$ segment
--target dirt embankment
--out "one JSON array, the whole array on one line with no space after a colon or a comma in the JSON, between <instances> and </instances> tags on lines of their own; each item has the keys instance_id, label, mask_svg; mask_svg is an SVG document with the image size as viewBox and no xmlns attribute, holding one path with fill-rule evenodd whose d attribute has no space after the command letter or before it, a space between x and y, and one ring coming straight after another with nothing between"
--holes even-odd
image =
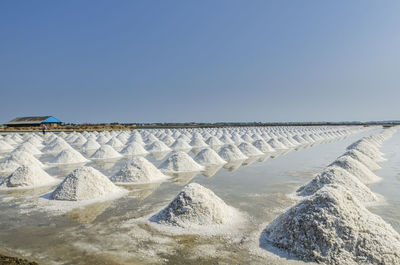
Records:
<instances>
[{"instance_id":1,"label":"dirt embankment","mask_svg":"<svg viewBox=\"0 0 400 265\"><path fill-rule=\"evenodd\" d=\"M14 257L5 256L0 254L0 265L37 265L39 264L35 262L31 262L27 260Z\"/></svg>"}]
</instances>

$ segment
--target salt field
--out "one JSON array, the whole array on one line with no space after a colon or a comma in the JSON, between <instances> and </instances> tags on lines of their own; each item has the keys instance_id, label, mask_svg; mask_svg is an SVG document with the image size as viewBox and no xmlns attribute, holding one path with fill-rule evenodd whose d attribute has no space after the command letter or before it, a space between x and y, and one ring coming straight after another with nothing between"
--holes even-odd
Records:
<instances>
[{"instance_id":1,"label":"salt field","mask_svg":"<svg viewBox=\"0 0 400 265\"><path fill-rule=\"evenodd\" d=\"M400 134L396 127L386 128L379 126L278 126L274 127L236 127L180 129L153 129L126 131L51 133L45 135L34 133L8 133L0 136L0 249L3 254L22 257L40 264L307 264L400 264Z\"/></svg>"}]
</instances>

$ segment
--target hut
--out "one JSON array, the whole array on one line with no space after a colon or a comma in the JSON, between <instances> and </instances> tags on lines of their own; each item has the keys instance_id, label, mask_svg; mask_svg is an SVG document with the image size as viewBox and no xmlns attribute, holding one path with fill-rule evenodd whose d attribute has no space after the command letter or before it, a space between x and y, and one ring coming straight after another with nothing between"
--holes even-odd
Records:
<instances>
[{"instance_id":1,"label":"hut","mask_svg":"<svg viewBox=\"0 0 400 265\"><path fill-rule=\"evenodd\" d=\"M30 117L19 117L15 118L7 123L5 125L9 127L22 127L35 126L39 126L42 124L46 124L46 126L51 127L56 127L62 124L63 122L59 120L52 116L34 116Z\"/></svg>"}]
</instances>

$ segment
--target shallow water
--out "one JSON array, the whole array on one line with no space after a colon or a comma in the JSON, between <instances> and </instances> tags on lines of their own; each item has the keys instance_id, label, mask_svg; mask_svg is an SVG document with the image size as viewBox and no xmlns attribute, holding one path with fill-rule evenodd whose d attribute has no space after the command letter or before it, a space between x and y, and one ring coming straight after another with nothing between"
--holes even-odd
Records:
<instances>
[{"instance_id":1,"label":"shallow water","mask_svg":"<svg viewBox=\"0 0 400 265\"><path fill-rule=\"evenodd\" d=\"M292 150L275 158L263 157L253 161L247 161L247 166L233 165L219 169L213 176L211 168L209 176L188 174L174 176L167 182L143 185L123 186L131 192L118 200L96 203L58 215L36 206L38 197L52 190L51 187L32 190L0 192L0 248L4 254L19 255L43 264L241 264L303 264L303 262L285 258L259 248L258 243L259 235L267 223L294 203L287 195L294 191L344 152L348 145L362 137L380 131L376 130L333 142L320 144L299 150ZM248 216L248 224L234 233L221 236L173 235L153 229L144 222L135 222L136 219L144 217L156 212L171 201L186 183L196 182L210 189L228 204L238 209ZM385 196L387 203L378 207L370 207L371 211L379 215L400 232L400 167L400 133L396 133L391 139L385 142L382 149L388 160L381 164L382 169L376 172L384 181L371 186L373 191ZM124 161L109 163L91 163L108 176L116 172ZM50 168L46 170L62 179L72 168ZM147 158L157 165L162 161L148 156ZM42 157L42 161L48 161L50 157Z\"/></svg>"}]
</instances>

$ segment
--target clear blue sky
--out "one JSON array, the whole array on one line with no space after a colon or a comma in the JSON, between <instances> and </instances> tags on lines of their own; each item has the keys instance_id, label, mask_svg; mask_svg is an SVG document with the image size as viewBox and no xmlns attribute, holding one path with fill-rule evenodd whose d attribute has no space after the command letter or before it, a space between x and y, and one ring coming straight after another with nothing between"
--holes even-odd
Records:
<instances>
[{"instance_id":1,"label":"clear blue sky","mask_svg":"<svg viewBox=\"0 0 400 265\"><path fill-rule=\"evenodd\" d=\"M4 123L16 116L49 114L67 122L101 122L270 121L377 120L400 119L400 1L357 0L353 1L289 0L238 0L194 0L92 1L78 0L64 1L44 0L30 1L0 0L0 123Z\"/></svg>"}]
</instances>

